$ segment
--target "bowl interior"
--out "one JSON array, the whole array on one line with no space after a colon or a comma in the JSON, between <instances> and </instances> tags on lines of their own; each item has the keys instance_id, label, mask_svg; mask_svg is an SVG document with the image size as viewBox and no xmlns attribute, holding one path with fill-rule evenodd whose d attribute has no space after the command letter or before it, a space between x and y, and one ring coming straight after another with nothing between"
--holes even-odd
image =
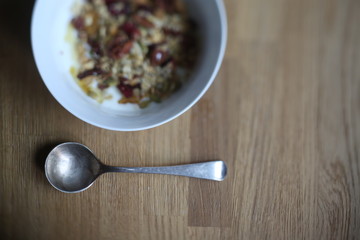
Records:
<instances>
[{"instance_id":1,"label":"bowl interior","mask_svg":"<svg viewBox=\"0 0 360 240\"><path fill-rule=\"evenodd\" d=\"M116 109L107 108L104 104L99 104L84 94L75 82L70 73L70 67L76 65L73 51L69 39L71 35L69 29L69 23L72 17L71 8L76 0L51 1L45 0L37 0L34 9L32 23L32 46L36 63L42 78L50 92L63 107L80 119L96 126L111 130L130 131L147 129L160 125L173 119L189 109L205 92L213 81L222 61L225 48L227 31L225 11L221 0L186 0L189 12L199 27L201 42L201 51L197 65L190 78L182 88L160 104L152 104L147 108L142 110L138 109L132 104Z\"/></svg>"}]
</instances>

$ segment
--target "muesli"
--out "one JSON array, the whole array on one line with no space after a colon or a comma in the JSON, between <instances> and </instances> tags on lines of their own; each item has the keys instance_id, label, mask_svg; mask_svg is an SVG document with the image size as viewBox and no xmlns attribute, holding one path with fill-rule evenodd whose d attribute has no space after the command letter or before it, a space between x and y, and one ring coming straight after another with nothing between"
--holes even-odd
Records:
<instances>
[{"instance_id":1,"label":"muesli","mask_svg":"<svg viewBox=\"0 0 360 240\"><path fill-rule=\"evenodd\" d=\"M75 43L75 50L80 68L72 70L77 82L87 95L95 99L100 103L113 97L108 90L114 88L121 93L122 98L117 101L121 103L132 103L137 104L142 108L146 107L151 102L161 102L181 86L188 77L196 59L197 47L195 25L188 17L185 6L181 0L89 0L81 3L77 10L77 14L72 18L71 24L78 34Z\"/></svg>"}]
</instances>

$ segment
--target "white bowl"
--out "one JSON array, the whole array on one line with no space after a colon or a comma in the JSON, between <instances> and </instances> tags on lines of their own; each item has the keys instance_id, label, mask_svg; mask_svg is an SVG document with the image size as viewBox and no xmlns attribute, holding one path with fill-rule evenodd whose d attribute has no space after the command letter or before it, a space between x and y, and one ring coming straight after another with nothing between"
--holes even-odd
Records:
<instances>
[{"instance_id":1,"label":"white bowl","mask_svg":"<svg viewBox=\"0 0 360 240\"><path fill-rule=\"evenodd\" d=\"M34 7L31 30L31 36L33 52L38 69L44 82L51 93L60 104L71 113L83 121L105 129L121 131L132 131L148 129L161 125L175 118L183 113L196 103L205 93L213 81L220 67L225 51L227 35L227 25L225 9L222 0L185 0L191 16L199 26L202 52L195 70L190 78L182 87L169 98L165 100L160 104L153 103L147 108L142 110L131 104L127 104L116 109L111 109L96 102L84 94L75 82L70 73L70 67L75 65L71 45L67 40L69 22L72 17L71 8L75 0L37 0Z\"/></svg>"}]
</instances>

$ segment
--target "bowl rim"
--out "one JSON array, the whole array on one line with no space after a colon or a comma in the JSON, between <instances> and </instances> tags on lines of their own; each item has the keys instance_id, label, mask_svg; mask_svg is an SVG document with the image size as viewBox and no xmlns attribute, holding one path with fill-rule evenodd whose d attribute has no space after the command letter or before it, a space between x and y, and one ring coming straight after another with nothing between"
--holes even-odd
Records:
<instances>
[{"instance_id":1,"label":"bowl rim","mask_svg":"<svg viewBox=\"0 0 360 240\"><path fill-rule=\"evenodd\" d=\"M85 122L97 127L104 129L115 131L122 131L126 132L135 131L139 131L154 128L169 122L180 116L194 106L207 91L210 87L214 81L218 73L224 58L227 42L228 27L226 9L223 0L214 0L219 13L220 18L221 34L220 49L216 64L209 79L207 83L198 96L180 111L167 118L156 123L147 125L142 127L125 128L117 127L110 127L93 121L85 117L81 116L66 106L54 95L49 86L42 76L41 71L39 67L39 57L35 50L35 38L34 34L35 30L35 13L38 5L40 1L36 0L32 11L31 24L31 43L33 56L39 73L41 77L42 81L46 86L48 90L60 105L77 118Z\"/></svg>"}]
</instances>

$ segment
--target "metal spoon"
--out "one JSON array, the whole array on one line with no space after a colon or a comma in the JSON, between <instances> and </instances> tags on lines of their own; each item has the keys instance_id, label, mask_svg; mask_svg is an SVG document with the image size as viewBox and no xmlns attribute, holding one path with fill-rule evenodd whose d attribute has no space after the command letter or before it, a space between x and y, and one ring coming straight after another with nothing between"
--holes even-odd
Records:
<instances>
[{"instance_id":1,"label":"metal spoon","mask_svg":"<svg viewBox=\"0 0 360 240\"><path fill-rule=\"evenodd\" d=\"M45 173L50 184L58 190L67 193L74 193L83 191L90 187L99 176L104 173L111 172L140 173L144 173L163 174L183 176L219 181L223 181L227 173L227 167L223 161L211 161L207 162L183 165L160 167L136 167L132 168L126 167L115 167L105 165L99 161L89 148L81 144L73 142L68 142L56 146L49 154L45 163Z\"/></svg>"}]
</instances>

